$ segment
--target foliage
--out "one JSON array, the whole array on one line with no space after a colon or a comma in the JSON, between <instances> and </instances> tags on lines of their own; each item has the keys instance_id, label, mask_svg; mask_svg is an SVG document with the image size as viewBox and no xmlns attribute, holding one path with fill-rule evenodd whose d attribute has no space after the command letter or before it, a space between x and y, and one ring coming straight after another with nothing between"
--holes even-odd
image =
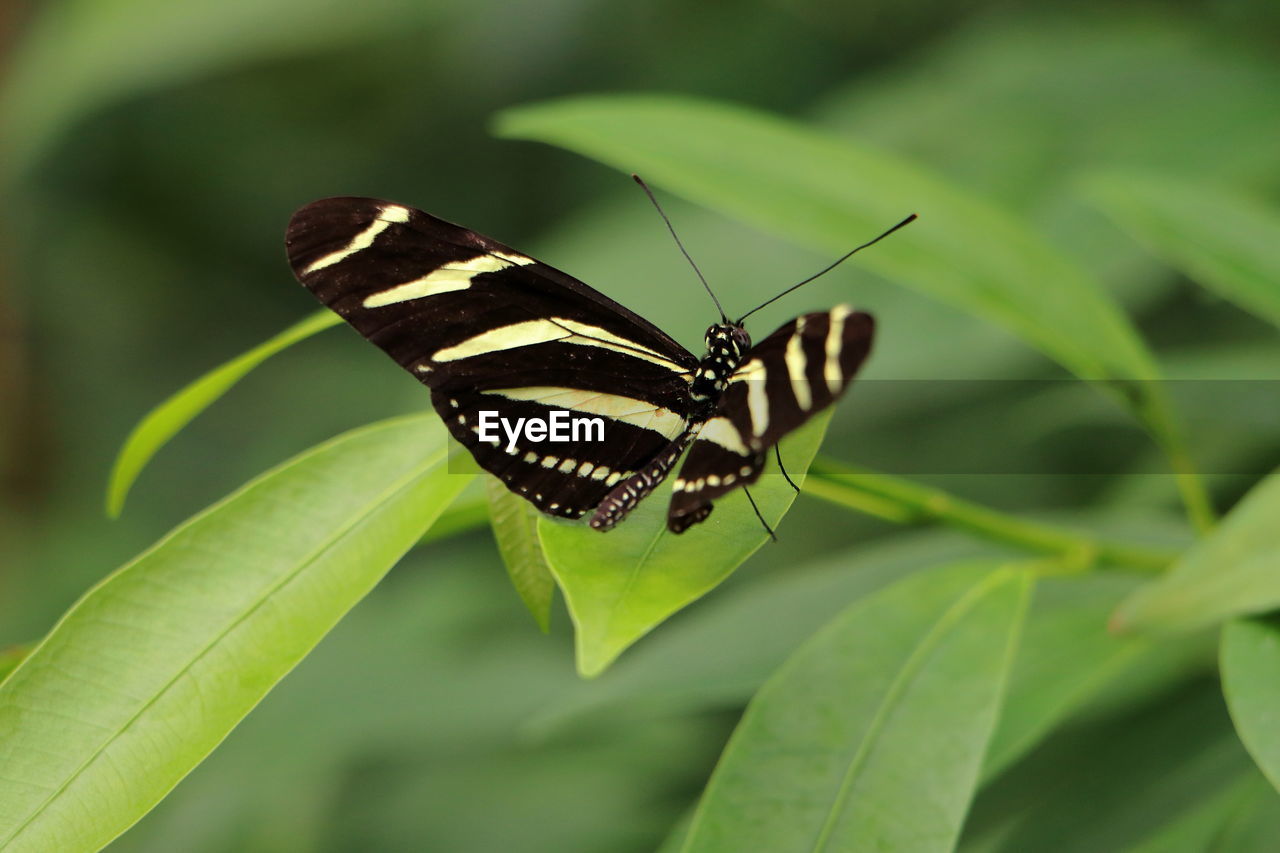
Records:
<instances>
[{"instance_id":1,"label":"foliage","mask_svg":"<svg viewBox=\"0 0 1280 853\"><path fill-rule=\"evenodd\" d=\"M90 591L0 686L0 711L6 736L0 758L8 768L27 770L7 776L0 844L21 849L95 849L131 825L202 759L259 700L415 542L466 484L467 477L447 473L443 428L420 415L408 420L369 427L328 443L268 473L184 525Z\"/></svg>"},{"instance_id":2,"label":"foliage","mask_svg":"<svg viewBox=\"0 0 1280 853\"><path fill-rule=\"evenodd\" d=\"M747 496L739 491L716 503L721 517L696 535L675 537L666 530L666 508L658 501L647 501L617 534L606 539L589 530L539 520L539 534L551 572L559 585L574 623L579 671L585 676L598 675L626 648L678 610L706 594L768 541L768 535L749 507ZM772 526L778 523L796 496L791 486L770 463L757 483L754 496L764 520ZM830 418L818 416L780 444L791 470L802 481Z\"/></svg>"},{"instance_id":3,"label":"foliage","mask_svg":"<svg viewBox=\"0 0 1280 853\"><path fill-rule=\"evenodd\" d=\"M1280 552L1275 417L1258 399L1273 381L1280 300L1280 126L1269 100L1280 80L1275 41L1265 28L1186 20L1168 10L966 17L946 35L905 19L891 58L854 13L742 3L738 28L685 8L659 21L589 2L554 4L531 16L504 6L304 3L204 3L179 11L145 0L50 5L20 39L2 102L12 144L5 180L32 215L13 227L34 340L33 380L51 404L0 407L7 464L46 483L47 499L13 479L19 510L0 503L0 548L14 547L0 611L0 843L5 850L98 849L132 850L363 849L536 850L1268 850L1280 830L1276 555ZM845 402L782 445L801 498L779 476L764 476L756 497L782 541L771 546L740 493L681 538L665 534L661 491L608 535L544 518L449 453L433 414L364 421L424 406L421 389L348 333L294 346L331 325L289 281L275 239L292 206L324 194L383 194L470 224L576 274L689 341L710 315L653 214L621 175L516 139L541 141L648 179L730 310L755 304L912 211L920 222L765 312L752 331L854 294L881 322L876 354ZM1187 406L1166 376L1248 378L1229 405ZM106 459L145 407L107 483L112 526L93 518ZM1112 445L1122 452L1104 475L1082 463ZM26 460L43 433L59 465ZM1094 409L1063 393L1084 386L1104 404ZM25 393L0 372L0 405ZM919 3L938 28L960 14ZM692 48L677 61L655 32ZM760 56L783 57L759 87ZM640 87L702 94L625 94Z\"/></svg>"}]
</instances>

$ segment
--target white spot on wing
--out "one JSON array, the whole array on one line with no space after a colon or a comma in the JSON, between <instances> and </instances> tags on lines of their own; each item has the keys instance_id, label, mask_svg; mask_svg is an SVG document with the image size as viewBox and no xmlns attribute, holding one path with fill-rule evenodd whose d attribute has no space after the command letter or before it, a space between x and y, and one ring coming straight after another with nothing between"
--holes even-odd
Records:
<instances>
[{"instance_id":1,"label":"white spot on wing","mask_svg":"<svg viewBox=\"0 0 1280 853\"><path fill-rule=\"evenodd\" d=\"M672 411L642 400L601 392L554 386L531 386L523 388L495 389L484 392L513 400L538 402L554 409L570 410L584 414L600 416L654 431L669 439L679 434L685 427L684 418Z\"/></svg>"},{"instance_id":2,"label":"white spot on wing","mask_svg":"<svg viewBox=\"0 0 1280 853\"><path fill-rule=\"evenodd\" d=\"M738 430L728 418L721 416L710 419L703 426L698 434L698 439L709 441L727 450L747 457L751 452L744 443Z\"/></svg>"},{"instance_id":3,"label":"white spot on wing","mask_svg":"<svg viewBox=\"0 0 1280 853\"><path fill-rule=\"evenodd\" d=\"M731 379L735 382L743 382L747 383L748 401L748 411L751 421L752 435L759 437L767 430L769 422L769 404L766 387L767 371L763 362L759 358L750 360L737 369Z\"/></svg>"},{"instance_id":4,"label":"white spot on wing","mask_svg":"<svg viewBox=\"0 0 1280 853\"><path fill-rule=\"evenodd\" d=\"M420 278L371 294L362 303L364 308L375 308L454 291L465 290L471 286L474 276L484 273L495 272L515 266L533 263L531 258L504 253L494 252L463 261L454 261Z\"/></svg>"},{"instance_id":5,"label":"white spot on wing","mask_svg":"<svg viewBox=\"0 0 1280 853\"><path fill-rule=\"evenodd\" d=\"M829 315L829 327L825 345L825 352L824 377L830 391L834 396L839 392L844 382L843 372L840 366L839 358L843 345L843 331L846 318L854 312L848 305L840 305L832 309Z\"/></svg>"},{"instance_id":6,"label":"white spot on wing","mask_svg":"<svg viewBox=\"0 0 1280 853\"><path fill-rule=\"evenodd\" d=\"M590 346L623 353L666 367L676 372L684 373L682 367L651 349L616 335L602 328L564 318L548 318L521 322L485 331L456 345L438 351L433 358L437 361L451 361L484 354L554 341L567 344Z\"/></svg>"},{"instance_id":7,"label":"white spot on wing","mask_svg":"<svg viewBox=\"0 0 1280 853\"><path fill-rule=\"evenodd\" d=\"M807 359L803 349L803 339L802 334L805 321L804 316L796 319L796 327L786 346L785 353L785 361L793 392L797 403L801 410L808 411L812 405L812 396L807 375Z\"/></svg>"},{"instance_id":8,"label":"white spot on wing","mask_svg":"<svg viewBox=\"0 0 1280 853\"><path fill-rule=\"evenodd\" d=\"M364 230L359 233L344 247L316 260L303 270L303 274L309 274L337 263L371 246L377 237L391 225L408 222L410 215L409 210L401 206L389 205L380 209L379 214Z\"/></svg>"}]
</instances>

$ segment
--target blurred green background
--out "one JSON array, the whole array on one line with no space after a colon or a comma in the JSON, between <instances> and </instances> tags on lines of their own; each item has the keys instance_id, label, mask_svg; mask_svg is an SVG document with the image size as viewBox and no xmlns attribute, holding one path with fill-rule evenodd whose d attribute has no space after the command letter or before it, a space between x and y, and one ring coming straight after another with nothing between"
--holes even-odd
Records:
<instances>
[{"instance_id":1,"label":"blurred green background","mask_svg":"<svg viewBox=\"0 0 1280 853\"><path fill-rule=\"evenodd\" d=\"M898 153L1014 210L1097 274L1133 315L1171 377L1280 379L1274 329L1164 268L1077 194L1080 173L1132 167L1237 187L1274 200L1280 183L1280 11L1268 0L1131 4L966 2L667 2L635 7L585 0L533 4L310 0L74 0L11 5L3 14L3 243L0 258L0 646L34 641L89 586L186 517L275 462L351 426L427 405L423 390L345 328L280 355L182 433L143 475L121 520L107 521L100 506L112 457L133 424L168 393L315 308L284 263L282 231L293 209L321 195L358 194L401 200L530 251L646 315L695 350L713 313L647 203L626 176L551 147L494 139L488 123L502 108L565 94L656 90L726 99L805 120ZM897 530L803 498L781 528L781 544L765 549L707 601L678 616L595 683L577 681L564 612L544 638L523 611L485 530L417 549L178 789L113 850L654 850L695 800L749 693L790 648L833 612L818 589L861 565L892 573L986 548L952 533ZM976 469L1017 446L1031 475L934 477L947 488L1009 510L1081 517L1136 535L1180 538L1183 525L1170 479L1146 474L1157 451L1122 416L995 392L979 397L933 393L886 410L842 405L824 452L853 463L888 447L940 448L962 439ZM1060 780L1056 795L1089 815L1090 778L1162 769L1161 715L1194 713L1205 742L1183 746L1200 762L1174 797L1187 797L1248 765L1197 662L1155 692L1056 736L979 798L975 827L998 825L1062 754L1095 754L1099 766ZM882 321L868 379L1026 378L1061 374L1005 331L879 280L852 264L781 305L757 327L852 296ZM664 195L668 212L730 311L742 311L831 260ZM1275 420L1185 410L1205 469L1241 472L1209 481L1222 504L1240 495L1277 457ZM1104 443L1134 456L1130 474L1071 476L1071 459ZM1151 747L1109 755L1129 719L1141 719ZM760 601L794 602L769 617L772 640L761 639Z\"/></svg>"}]
</instances>

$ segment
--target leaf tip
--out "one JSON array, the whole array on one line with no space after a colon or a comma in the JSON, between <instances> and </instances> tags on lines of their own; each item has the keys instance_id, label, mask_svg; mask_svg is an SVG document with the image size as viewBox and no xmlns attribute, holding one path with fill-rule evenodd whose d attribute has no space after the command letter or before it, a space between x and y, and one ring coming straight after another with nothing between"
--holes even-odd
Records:
<instances>
[{"instance_id":1,"label":"leaf tip","mask_svg":"<svg viewBox=\"0 0 1280 853\"><path fill-rule=\"evenodd\" d=\"M134 478L124 471L123 466L124 451L117 460L108 481L104 504L104 510L106 517L112 520L117 520L121 515Z\"/></svg>"},{"instance_id":2,"label":"leaf tip","mask_svg":"<svg viewBox=\"0 0 1280 853\"><path fill-rule=\"evenodd\" d=\"M585 680L593 680L605 672L619 655L622 650L612 650L603 648L587 649L579 645L576 656L576 667L579 677Z\"/></svg>"}]
</instances>

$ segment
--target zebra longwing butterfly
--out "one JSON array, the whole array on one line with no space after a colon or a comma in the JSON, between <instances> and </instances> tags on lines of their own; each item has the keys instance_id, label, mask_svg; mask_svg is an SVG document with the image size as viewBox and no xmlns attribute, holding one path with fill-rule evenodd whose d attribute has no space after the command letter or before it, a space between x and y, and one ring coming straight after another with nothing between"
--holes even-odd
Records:
<instances>
[{"instance_id":1,"label":"zebra longwing butterfly","mask_svg":"<svg viewBox=\"0 0 1280 853\"><path fill-rule=\"evenodd\" d=\"M873 336L873 317L845 306L797 317L754 346L742 325L723 316L705 332L706 355L699 359L651 323L569 275L480 234L400 204L368 198L341 197L318 200L295 212L285 242L295 276L319 299L431 389L432 403L452 434L484 468L544 513L575 520L591 512L590 526L609 530L666 477L687 447L688 455L675 481L668 516L668 529L678 534L709 516L714 498L758 480L767 450L841 395L868 354ZM604 420L603 440L576 433L563 440L536 440L533 431L503 435L481 428L481 412L495 412L505 419L547 419L556 410Z\"/></svg>"}]
</instances>

